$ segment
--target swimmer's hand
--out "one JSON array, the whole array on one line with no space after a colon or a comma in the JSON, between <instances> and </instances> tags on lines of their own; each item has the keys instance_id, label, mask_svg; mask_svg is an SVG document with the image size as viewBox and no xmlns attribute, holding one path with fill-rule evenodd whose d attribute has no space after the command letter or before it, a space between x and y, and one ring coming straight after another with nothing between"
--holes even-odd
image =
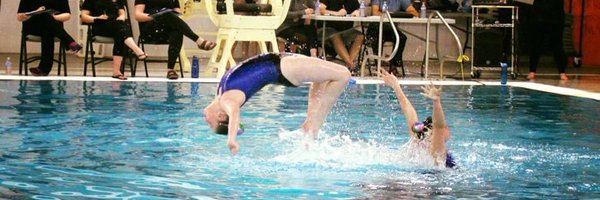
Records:
<instances>
[{"instance_id":1,"label":"swimmer's hand","mask_svg":"<svg viewBox=\"0 0 600 200\"><path fill-rule=\"evenodd\" d=\"M379 76L381 76L382 77L385 84L391 87L399 86L398 85L398 81L397 77L392 74L391 74L384 69L382 68L380 68L379 72Z\"/></svg>"},{"instance_id":2,"label":"swimmer's hand","mask_svg":"<svg viewBox=\"0 0 600 200\"><path fill-rule=\"evenodd\" d=\"M442 87L441 86L438 88L435 87L431 81L430 84L423 86L420 88L424 91L420 94L422 95L429 98L433 100L438 100L440 99Z\"/></svg>"},{"instance_id":3,"label":"swimmer's hand","mask_svg":"<svg viewBox=\"0 0 600 200\"><path fill-rule=\"evenodd\" d=\"M234 140L228 140L228 146L232 154L235 155L239 152L240 146L238 142Z\"/></svg>"}]
</instances>

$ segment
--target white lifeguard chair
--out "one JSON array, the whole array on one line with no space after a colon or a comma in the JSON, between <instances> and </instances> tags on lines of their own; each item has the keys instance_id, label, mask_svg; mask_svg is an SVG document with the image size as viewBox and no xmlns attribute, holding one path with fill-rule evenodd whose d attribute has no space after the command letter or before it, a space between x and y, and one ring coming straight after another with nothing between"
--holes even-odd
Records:
<instances>
[{"instance_id":1,"label":"white lifeguard chair","mask_svg":"<svg viewBox=\"0 0 600 200\"><path fill-rule=\"evenodd\" d=\"M219 14L217 7L217 2L214 0L204 0L209 17L218 28L217 38L216 41L217 45L212 54L208 63L209 69L205 72L210 73L216 68L217 70L216 77L219 78L223 76L228 66L231 67L236 65L231 52L235 41L254 41L258 42L262 53L268 53L266 42L270 42L273 52L279 52L275 31L282 23L285 19L288 12L291 0L261 0L260 4L270 4L271 8L271 12L262 12L258 15L239 15L234 13L234 0L224 0L226 10L226 14Z\"/></svg>"}]
</instances>

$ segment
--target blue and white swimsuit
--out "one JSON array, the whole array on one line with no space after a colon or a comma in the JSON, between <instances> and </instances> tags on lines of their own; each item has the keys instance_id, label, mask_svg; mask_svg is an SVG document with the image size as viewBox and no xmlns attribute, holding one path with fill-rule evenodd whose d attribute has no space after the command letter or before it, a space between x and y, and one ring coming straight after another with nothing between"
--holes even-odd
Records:
<instances>
[{"instance_id":1,"label":"blue and white swimsuit","mask_svg":"<svg viewBox=\"0 0 600 200\"><path fill-rule=\"evenodd\" d=\"M280 84L280 85L296 87L286 78L282 75L280 63L282 57L289 55L290 54L268 53L255 56L244 61L231 69L225 73L220 82L217 91L219 95L223 94L225 91L234 90L241 90L246 96L244 103L249 100L252 95L253 95L265 86L269 84Z\"/></svg>"}]
</instances>

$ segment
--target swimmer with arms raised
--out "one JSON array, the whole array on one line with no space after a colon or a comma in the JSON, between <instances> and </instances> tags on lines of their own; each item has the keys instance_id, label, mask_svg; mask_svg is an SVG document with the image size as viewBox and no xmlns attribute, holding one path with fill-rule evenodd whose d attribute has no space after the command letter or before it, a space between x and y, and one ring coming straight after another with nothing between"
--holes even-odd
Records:
<instances>
[{"instance_id":1,"label":"swimmer with arms raised","mask_svg":"<svg viewBox=\"0 0 600 200\"><path fill-rule=\"evenodd\" d=\"M205 120L213 131L219 134L228 134L227 144L233 155L238 153L240 146L236 140L236 136L243 131L240 126L240 111L242 107L255 93L268 84L277 84L295 87L307 82L312 83L309 90L309 94L307 116L304 122L302 129L306 136L316 137L329 112L347 85L351 75L347 67L313 57L308 57L300 54L278 53L268 53L249 58L227 72L222 78L219 84L216 99L204 109Z\"/></svg>"},{"instance_id":2,"label":"swimmer with arms raised","mask_svg":"<svg viewBox=\"0 0 600 200\"><path fill-rule=\"evenodd\" d=\"M448 168L453 168L456 166L453 158L446 148L446 143L450 138L450 131L446 123L445 117L441 102L441 85L438 89L432 84L421 87L423 91L421 94L433 101L433 115L420 123L418 120L419 119L415 109L404 93L398 82L397 78L383 69L380 69L379 73L383 78L384 83L393 89L406 118L409 129L410 140L408 146L427 149L432 157L436 166L444 166Z\"/></svg>"}]
</instances>

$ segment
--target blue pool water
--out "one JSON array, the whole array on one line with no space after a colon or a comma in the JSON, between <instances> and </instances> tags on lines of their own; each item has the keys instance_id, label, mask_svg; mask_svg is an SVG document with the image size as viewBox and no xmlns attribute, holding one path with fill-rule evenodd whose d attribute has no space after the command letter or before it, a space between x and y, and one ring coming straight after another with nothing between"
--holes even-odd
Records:
<instances>
[{"instance_id":1,"label":"blue pool water","mask_svg":"<svg viewBox=\"0 0 600 200\"><path fill-rule=\"evenodd\" d=\"M504 88L493 86L444 86L443 104L452 133L449 149L454 154L459 168L454 170L432 168L426 156L412 156L404 145L408 139L404 117L390 88L379 85L349 85L327 120L320 138L313 142L303 140L297 130L306 115L307 87L291 88L270 85L247 103L242 114L247 133L239 137L241 153L231 157L226 144L226 138L212 133L203 120L202 108L214 98L216 85L207 83L34 81L0 81L0 198L19 199L87 199L91 198L146 199L239 199L254 198L281 199L480 198L588 199L600 197L600 101L557 95L519 88ZM419 95L419 86L403 86L422 119L431 112L430 101Z\"/></svg>"}]
</instances>

